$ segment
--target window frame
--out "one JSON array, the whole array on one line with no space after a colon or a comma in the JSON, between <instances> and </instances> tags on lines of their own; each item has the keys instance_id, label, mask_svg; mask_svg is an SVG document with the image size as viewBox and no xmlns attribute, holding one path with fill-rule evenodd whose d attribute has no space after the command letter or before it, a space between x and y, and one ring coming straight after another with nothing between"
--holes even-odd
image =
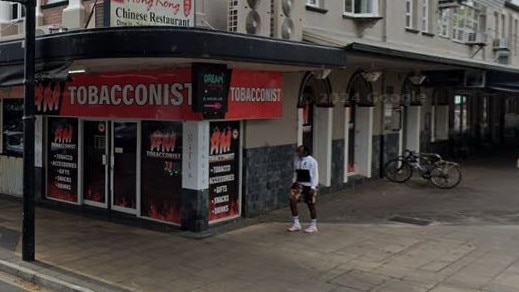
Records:
<instances>
[{"instance_id":1,"label":"window frame","mask_svg":"<svg viewBox=\"0 0 519 292\"><path fill-rule=\"evenodd\" d=\"M462 136L466 134L470 131L469 108L468 95L462 94L454 94L452 101L452 107L451 111L452 117L452 136Z\"/></svg>"},{"instance_id":2,"label":"window frame","mask_svg":"<svg viewBox=\"0 0 519 292\"><path fill-rule=\"evenodd\" d=\"M451 9L445 9L439 11L438 24L438 35L442 37L449 38L450 38L451 24L451 16L452 12Z\"/></svg>"},{"instance_id":3,"label":"window frame","mask_svg":"<svg viewBox=\"0 0 519 292\"><path fill-rule=\"evenodd\" d=\"M321 0L307 0L306 3L307 6L316 7L321 7ZM315 3L310 3L313 2Z\"/></svg>"},{"instance_id":4,"label":"window frame","mask_svg":"<svg viewBox=\"0 0 519 292\"><path fill-rule=\"evenodd\" d=\"M429 32L430 30L430 5L429 0L422 0L421 15L421 28L422 32Z\"/></svg>"},{"instance_id":5,"label":"window frame","mask_svg":"<svg viewBox=\"0 0 519 292\"><path fill-rule=\"evenodd\" d=\"M355 3L356 0L344 0L343 5L343 14L344 16L353 17L379 17L380 13L379 8L379 1L377 0L357 0L363 2L361 3L366 5L364 6L371 6L368 4L371 4L372 12L356 12ZM351 11L347 11L346 12L347 2L350 2Z\"/></svg>"},{"instance_id":6,"label":"window frame","mask_svg":"<svg viewBox=\"0 0 519 292\"><path fill-rule=\"evenodd\" d=\"M405 3L405 27L408 28L414 28L414 17L413 13L414 9L414 0L406 0Z\"/></svg>"},{"instance_id":7,"label":"window frame","mask_svg":"<svg viewBox=\"0 0 519 292\"><path fill-rule=\"evenodd\" d=\"M10 5L10 20L13 21L21 21L25 19L25 10L22 4L20 3L15 2L11 2ZM15 10L16 8L16 11L17 17L15 17L15 13L13 13Z\"/></svg>"},{"instance_id":8,"label":"window frame","mask_svg":"<svg viewBox=\"0 0 519 292\"><path fill-rule=\"evenodd\" d=\"M1 150L0 155L14 157L23 157L23 135L24 131L23 114L23 98L18 98L10 97L8 98L2 98L1 104L1 125L2 129L1 142ZM18 141L18 143L11 145L10 141ZM11 139L8 137L15 137Z\"/></svg>"},{"instance_id":9,"label":"window frame","mask_svg":"<svg viewBox=\"0 0 519 292\"><path fill-rule=\"evenodd\" d=\"M452 32L452 39L455 41L463 42L467 41L469 34L478 32L479 22L476 11L473 7L465 6L460 6L459 8L455 8L452 15L453 23L451 28Z\"/></svg>"}]
</instances>

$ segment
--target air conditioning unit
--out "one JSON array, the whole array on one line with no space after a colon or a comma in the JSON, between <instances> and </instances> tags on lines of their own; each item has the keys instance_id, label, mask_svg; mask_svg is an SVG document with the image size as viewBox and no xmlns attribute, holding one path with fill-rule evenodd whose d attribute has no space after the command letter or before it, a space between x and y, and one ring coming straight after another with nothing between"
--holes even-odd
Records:
<instances>
[{"instance_id":1,"label":"air conditioning unit","mask_svg":"<svg viewBox=\"0 0 519 292\"><path fill-rule=\"evenodd\" d=\"M36 28L36 35L45 35L58 33L67 32L68 30L68 28L54 25L47 25L43 26L40 26Z\"/></svg>"},{"instance_id":2,"label":"air conditioning unit","mask_svg":"<svg viewBox=\"0 0 519 292\"><path fill-rule=\"evenodd\" d=\"M456 8L460 6L464 1L465 0L438 0L438 9L443 9Z\"/></svg>"},{"instance_id":3,"label":"air conditioning unit","mask_svg":"<svg viewBox=\"0 0 519 292\"><path fill-rule=\"evenodd\" d=\"M509 42L507 38L498 38L493 40L493 50L508 50L509 48Z\"/></svg>"},{"instance_id":4,"label":"air conditioning unit","mask_svg":"<svg viewBox=\"0 0 519 292\"><path fill-rule=\"evenodd\" d=\"M272 0L229 0L228 5L228 23L227 21L228 31L261 36L270 36L271 21L270 12Z\"/></svg>"},{"instance_id":5,"label":"air conditioning unit","mask_svg":"<svg viewBox=\"0 0 519 292\"><path fill-rule=\"evenodd\" d=\"M302 27L306 1L296 0L272 0L272 31L272 36L276 38L299 41L302 41Z\"/></svg>"},{"instance_id":6,"label":"air conditioning unit","mask_svg":"<svg viewBox=\"0 0 519 292\"><path fill-rule=\"evenodd\" d=\"M510 51L508 50L499 50L501 51L496 51L496 57L495 61L498 63L503 64L509 64L510 62Z\"/></svg>"},{"instance_id":7,"label":"air conditioning unit","mask_svg":"<svg viewBox=\"0 0 519 292\"><path fill-rule=\"evenodd\" d=\"M472 45L476 45L485 46L487 42L487 34L483 32L471 32L467 34L466 44Z\"/></svg>"}]
</instances>

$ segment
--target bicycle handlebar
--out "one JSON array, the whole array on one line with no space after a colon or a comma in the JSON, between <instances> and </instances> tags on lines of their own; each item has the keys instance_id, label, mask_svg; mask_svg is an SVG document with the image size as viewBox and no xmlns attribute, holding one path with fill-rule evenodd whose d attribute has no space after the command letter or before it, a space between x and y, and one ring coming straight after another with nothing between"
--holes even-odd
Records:
<instances>
[{"instance_id":1,"label":"bicycle handlebar","mask_svg":"<svg viewBox=\"0 0 519 292\"><path fill-rule=\"evenodd\" d=\"M406 158L411 157L423 156L432 157L438 160L442 160L442 158L439 154L435 153L419 153L409 149L405 149L404 151L404 155Z\"/></svg>"}]
</instances>

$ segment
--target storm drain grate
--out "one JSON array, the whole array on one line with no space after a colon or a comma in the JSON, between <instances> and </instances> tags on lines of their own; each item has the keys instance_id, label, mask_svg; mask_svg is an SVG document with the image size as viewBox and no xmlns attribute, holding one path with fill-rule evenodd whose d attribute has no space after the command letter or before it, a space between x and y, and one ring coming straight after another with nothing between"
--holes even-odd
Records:
<instances>
[{"instance_id":1,"label":"storm drain grate","mask_svg":"<svg viewBox=\"0 0 519 292\"><path fill-rule=\"evenodd\" d=\"M432 222L431 220L420 218L411 217L398 215L395 215L389 218L390 222L391 221L404 223L417 225L422 226L426 226L431 224Z\"/></svg>"}]
</instances>

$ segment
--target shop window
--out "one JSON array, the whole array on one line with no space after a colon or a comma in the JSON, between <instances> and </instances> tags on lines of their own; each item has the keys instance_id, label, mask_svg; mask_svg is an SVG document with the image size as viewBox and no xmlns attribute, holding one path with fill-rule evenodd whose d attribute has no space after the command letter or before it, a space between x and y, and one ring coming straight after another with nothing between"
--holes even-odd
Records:
<instances>
[{"instance_id":1,"label":"shop window","mask_svg":"<svg viewBox=\"0 0 519 292\"><path fill-rule=\"evenodd\" d=\"M348 16L379 16L378 5L378 0L345 0L344 14Z\"/></svg>"},{"instance_id":2,"label":"shop window","mask_svg":"<svg viewBox=\"0 0 519 292\"><path fill-rule=\"evenodd\" d=\"M468 129L467 106L467 97L463 95L454 95L453 118L453 133L456 135L463 135Z\"/></svg>"},{"instance_id":3,"label":"shop window","mask_svg":"<svg viewBox=\"0 0 519 292\"><path fill-rule=\"evenodd\" d=\"M11 156L16 156L20 157L23 156L23 119L22 121L23 113L23 99L3 99L3 106L2 117L3 133L2 138L3 154Z\"/></svg>"}]
</instances>

